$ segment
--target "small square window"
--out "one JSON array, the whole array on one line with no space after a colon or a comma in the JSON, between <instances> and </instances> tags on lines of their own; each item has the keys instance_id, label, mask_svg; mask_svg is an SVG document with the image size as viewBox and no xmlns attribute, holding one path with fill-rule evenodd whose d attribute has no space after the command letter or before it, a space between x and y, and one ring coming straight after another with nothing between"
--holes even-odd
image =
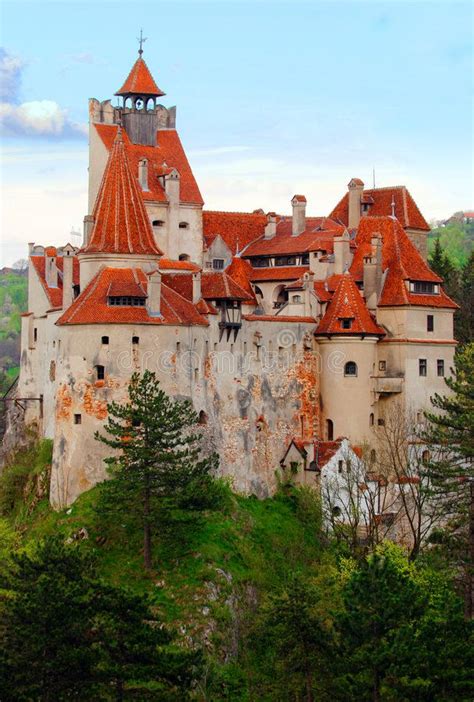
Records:
<instances>
[{"instance_id":1,"label":"small square window","mask_svg":"<svg viewBox=\"0 0 474 702\"><path fill-rule=\"evenodd\" d=\"M427 331L429 332L433 332L434 330L434 316L432 315L427 315Z\"/></svg>"},{"instance_id":2,"label":"small square window","mask_svg":"<svg viewBox=\"0 0 474 702\"><path fill-rule=\"evenodd\" d=\"M224 267L224 259L213 259L213 268L217 270L222 270Z\"/></svg>"},{"instance_id":3,"label":"small square window","mask_svg":"<svg viewBox=\"0 0 474 702\"><path fill-rule=\"evenodd\" d=\"M341 322L341 327L344 329L351 329L352 325L352 320L350 319L342 319Z\"/></svg>"},{"instance_id":4,"label":"small square window","mask_svg":"<svg viewBox=\"0 0 474 702\"><path fill-rule=\"evenodd\" d=\"M419 359L419 376L426 377L427 375L427 359Z\"/></svg>"},{"instance_id":5,"label":"small square window","mask_svg":"<svg viewBox=\"0 0 474 702\"><path fill-rule=\"evenodd\" d=\"M97 365L96 368L96 372L97 380L104 380L105 376L105 367L101 365Z\"/></svg>"},{"instance_id":6,"label":"small square window","mask_svg":"<svg viewBox=\"0 0 474 702\"><path fill-rule=\"evenodd\" d=\"M108 345L109 343L109 337L107 336L102 336L102 344L104 345Z\"/></svg>"},{"instance_id":7,"label":"small square window","mask_svg":"<svg viewBox=\"0 0 474 702\"><path fill-rule=\"evenodd\" d=\"M445 373L444 359L438 359L437 362L437 375L440 377L444 377Z\"/></svg>"},{"instance_id":8,"label":"small square window","mask_svg":"<svg viewBox=\"0 0 474 702\"><path fill-rule=\"evenodd\" d=\"M379 370L382 371L386 371L386 362L384 359L383 361L379 361Z\"/></svg>"},{"instance_id":9,"label":"small square window","mask_svg":"<svg viewBox=\"0 0 474 702\"><path fill-rule=\"evenodd\" d=\"M383 418L379 418L377 421L378 426L385 426L385 420Z\"/></svg>"},{"instance_id":10,"label":"small square window","mask_svg":"<svg viewBox=\"0 0 474 702\"><path fill-rule=\"evenodd\" d=\"M139 343L139 337L137 336L133 336L132 339L132 344L134 345L138 345Z\"/></svg>"},{"instance_id":11,"label":"small square window","mask_svg":"<svg viewBox=\"0 0 474 702\"><path fill-rule=\"evenodd\" d=\"M74 414L74 424L77 425L81 424L82 422L82 418L81 414Z\"/></svg>"}]
</instances>

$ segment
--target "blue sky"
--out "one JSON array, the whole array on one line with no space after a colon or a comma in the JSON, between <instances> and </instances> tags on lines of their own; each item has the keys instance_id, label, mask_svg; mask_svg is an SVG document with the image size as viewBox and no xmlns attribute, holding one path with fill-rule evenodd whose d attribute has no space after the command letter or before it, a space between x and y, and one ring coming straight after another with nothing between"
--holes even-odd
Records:
<instances>
[{"instance_id":1,"label":"blue sky","mask_svg":"<svg viewBox=\"0 0 474 702\"><path fill-rule=\"evenodd\" d=\"M474 205L472 147L472 3L449 2L277 2L273 1L233 2L29 2L3 0L0 62L2 67L2 263L9 263L25 254L26 242L65 243L72 228L79 229L87 206L87 98L107 99L120 87L136 57L138 32L142 25L147 39L144 56L157 82L167 94L162 103L178 106L177 124L208 209L290 211L290 197L297 191L308 196L308 214L327 214L342 195L351 176L359 177L371 185L374 166L378 186L406 183L427 218L441 218Z\"/></svg>"}]
</instances>

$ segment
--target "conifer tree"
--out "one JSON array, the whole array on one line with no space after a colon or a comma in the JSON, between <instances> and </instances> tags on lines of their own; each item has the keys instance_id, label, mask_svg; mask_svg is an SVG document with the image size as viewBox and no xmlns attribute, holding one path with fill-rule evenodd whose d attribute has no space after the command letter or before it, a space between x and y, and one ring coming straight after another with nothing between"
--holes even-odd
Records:
<instances>
[{"instance_id":1,"label":"conifer tree","mask_svg":"<svg viewBox=\"0 0 474 702\"><path fill-rule=\"evenodd\" d=\"M164 500L189 491L191 486L200 491L211 484L211 477L218 464L216 453L208 456L202 454L202 435L193 429L198 424L198 418L189 401L173 400L161 389L154 373L147 370L143 375L136 373L132 376L128 391L128 402L121 404L114 402L108 405L108 421L105 427L106 435L96 434L96 438L117 451L115 455L106 460L112 480L109 488L117 500L128 505L127 509L136 508L143 530L144 565L147 570L152 567L152 530Z\"/></svg>"},{"instance_id":2,"label":"conifer tree","mask_svg":"<svg viewBox=\"0 0 474 702\"><path fill-rule=\"evenodd\" d=\"M432 499L441 501L449 518L445 525L448 535L453 536L458 547L461 540L462 566L464 570L466 615L471 618L474 613L473 573L474 563L474 343L470 343L457 354L453 375L445 379L450 394L442 396L437 394L431 399L434 411L426 413L428 425L421 438L431 446L431 456L426 469L426 476L429 481Z\"/></svg>"},{"instance_id":3,"label":"conifer tree","mask_svg":"<svg viewBox=\"0 0 474 702\"><path fill-rule=\"evenodd\" d=\"M474 341L474 249L470 255L462 271L461 280L461 294L459 318L459 322L457 326L457 336L458 340L464 343L468 343Z\"/></svg>"}]
</instances>

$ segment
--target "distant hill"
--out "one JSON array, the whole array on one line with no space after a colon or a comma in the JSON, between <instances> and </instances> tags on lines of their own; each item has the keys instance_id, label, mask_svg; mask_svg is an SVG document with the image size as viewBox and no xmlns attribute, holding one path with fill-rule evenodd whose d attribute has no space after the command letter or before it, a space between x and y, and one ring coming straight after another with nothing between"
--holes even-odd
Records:
<instances>
[{"instance_id":1,"label":"distant hill","mask_svg":"<svg viewBox=\"0 0 474 702\"><path fill-rule=\"evenodd\" d=\"M5 386L10 384L18 374L20 353L21 314L27 310L27 270L19 271L8 268L0 269L0 391L5 390Z\"/></svg>"},{"instance_id":2,"label":"distant hill","mask_svg":"<svg viewBox=\"0 0 474 702\"><path fill-rule=\"evenodd\" d=\"M455 266L460 269L465 265L474 246L474 219L463 215L474 214L468 213L458 212L444 222L438 224L431 232L429 236L429 253L431 254L433 249L435 240L439 237L441 246Z\"/></svg>"}]
</instances>

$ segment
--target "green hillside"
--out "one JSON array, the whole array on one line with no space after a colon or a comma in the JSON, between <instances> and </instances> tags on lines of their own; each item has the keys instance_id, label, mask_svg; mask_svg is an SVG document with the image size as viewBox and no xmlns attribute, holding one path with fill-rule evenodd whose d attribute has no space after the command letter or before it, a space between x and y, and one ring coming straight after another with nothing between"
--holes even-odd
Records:
<instances>
[{"instance_id":1,"label":"green hillside","mask_svg":"<svg viewBox=\"0 0 474 702\"><path fill-rule=\"evenodd\" d=\"M0 391L6 389L16 377L18 373L20 346L21 314L27 310L27 275L11 271L0 274Z\"/></svg>"},{"instance_id":2,"label":"green hillside","mask_svg":"<svg viewBox=\"0 0 474 702\"><path fill-rule=\"evenodd\" d=\"M434 228L429 235L429 255L433 253L435 241L439 238L442 247L444 251L449 257L452 263L459 269L465 266L474 247L474 223L465 223L461 221L451 221L445 226Z\"/></svg>"}]
</instances>

